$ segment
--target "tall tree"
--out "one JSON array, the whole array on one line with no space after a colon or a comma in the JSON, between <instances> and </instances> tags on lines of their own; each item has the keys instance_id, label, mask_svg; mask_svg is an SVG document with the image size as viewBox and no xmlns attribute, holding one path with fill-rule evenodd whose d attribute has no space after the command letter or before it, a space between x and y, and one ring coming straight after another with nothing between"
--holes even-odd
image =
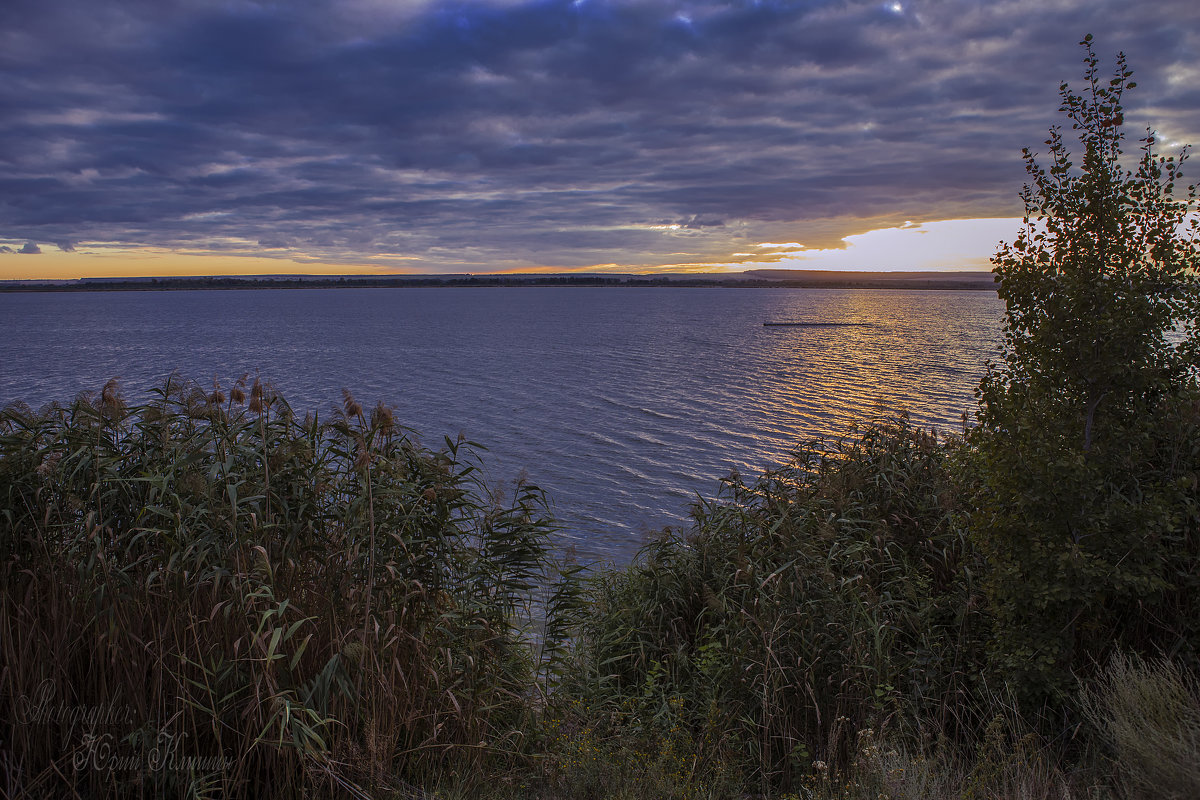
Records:
<instances>
[{"instance_id":1,"label":"tall tree","mask_svg":"<svg viewBox=\"0 0 1200 800\"><path fill-rule=\"evenodd\" d=\"M1136 85L1121 53L1111 79L1101 79L1090 35L1084 39L1085 87L1078 93L1062 83L1060 108L1083 149L1081 165L1075 166L1061 126L1050 128L1046 166L1028 148L1022 153L1031 183L1024 188L1025 222L1015 241L1001 245L992 262L1006 308L1003 363L991 365L980 387L980 425L974 434L982 475L975 532L990 564L989 592L997 624L992 663L1025 694L1045 701L1113 645L1192 652L1200 642L1200 578L1197 574L1197 472L1200 450L1197 433L1200 237L1195 186L1181 187L1186 147L1176 156L1159 155L1153 131L1141 138L1136 159L1125 157L1123 94Z\"/></svg>"}]
</instances>

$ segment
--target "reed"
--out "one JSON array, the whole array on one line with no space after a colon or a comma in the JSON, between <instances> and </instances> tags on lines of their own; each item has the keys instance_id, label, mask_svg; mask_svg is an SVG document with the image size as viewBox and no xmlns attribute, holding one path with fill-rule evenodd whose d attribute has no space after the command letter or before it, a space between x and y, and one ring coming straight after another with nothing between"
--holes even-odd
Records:
<instances>
[{"instance_id":1,"label":"reed","mask_svg":"<svg viewBox=\"0 0 1200 800\"><path fill-rule=\"evenodd\" d=\"M534 647L519 621L538 587L555 585L544 541L552 526L541 493L534 485L518 485L509 503L497 504L478 478L473 445L448 439L438 451L421 447L384 406L367 418L349 396L344 413L328 421L299 419L268 384L255 379L246 405L245 378L227 394L174 378L143 405L126 406L115 382L66 406L6 409L0 419L0 678L2 775L11 794L72 797L249 796L382 796L440 775L494 775L528 762L532 677L557 655L554 646Z\"/></svg>"},{"instance_id":2,"label":"reed","mask_svg":"<svg viewBox=\"0 0 1200 800\"><path fill-rule=\"evenodd\" d=\"M593 608L582 628L579 643L582 664L571 691L585 699L591 715L615 721L614 731L641 729L654 736L673 729L687 730L701 762L730 765L748 781L744 788L767 795L800 787L818 761L836 772L851 767L859 730L894 726L899 716L918 718L950 735L980 726L986 712L977 702L988 622L974 578L979 558L968 541L951 468L954 447L902 422L873 425L823 451L815 446L799 451L789 463L750 482L731 475L716 499L697 504L691 531L669 530L648 546L629 570L600 575L593 585Z\"/></svg>"}]
</instances>

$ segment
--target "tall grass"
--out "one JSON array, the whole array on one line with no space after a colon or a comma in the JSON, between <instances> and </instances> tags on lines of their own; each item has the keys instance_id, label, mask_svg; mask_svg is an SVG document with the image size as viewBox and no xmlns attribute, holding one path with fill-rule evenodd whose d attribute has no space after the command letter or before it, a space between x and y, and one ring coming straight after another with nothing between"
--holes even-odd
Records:
<instances>
[{"instance_id":1,"label":"tall grass","mask_svg":"<svg viewBox=\"0 0 1200 800\"><path fill-rule=\"evenodd\" d=\"M720 496L697 506L691 532L668 530L626 571L603 574L594 582L593 607L578 638L582 665L572 689L594 717L655 733L683 727L694 742L699 760L732 764L750 788L765 794L799 787L817 761L836 771L852 763L858 732L869 726L899 726L901 716L920 718L949 736L985 721L986 710L977 709L988 621L975 580L981 565L967 538L951 467L954 448L902 422L874 425L825 452L814 448L799 451L789 463L748 483L735 474L724 482Z\"/></svg>"},{"instance_id":2,"label":"tall grass","mask_svg":"<svg viewBox=\"0 0 1200 800\"><path fill-rule=\"evenodd\" d=\"M1169 659L1145 660L1136 655L1115 653L1095 682L1084 689L1081 704L1085 714L1109 746L1122 796L1126 798L1176 800L1200 797L1200 689L1194 676Z\"/></svg>"},{"instance_id":3,"label":"tall grass","mask_svg":"<svg viewBox=\"0 0 1200 800\"><path fill-rule=\"evenodd\" d=\"M556 656L550 640L536 650L518 620L552 572L544 544L551 523L537 487L518 484L507 501L481 485L470 446L448 439L439 450L424 449L381 405L368 413L350 396L332 420L299 419L269 385L257 380L209 390L174 378L147 403L127 408L115 382L64 407L6 409L0 421L0 693L9 713L0 714L0 786L36 797L376 795L437 776L497 774L521 764L527 756L535 673Z\"/></svg>"}]
</instances>

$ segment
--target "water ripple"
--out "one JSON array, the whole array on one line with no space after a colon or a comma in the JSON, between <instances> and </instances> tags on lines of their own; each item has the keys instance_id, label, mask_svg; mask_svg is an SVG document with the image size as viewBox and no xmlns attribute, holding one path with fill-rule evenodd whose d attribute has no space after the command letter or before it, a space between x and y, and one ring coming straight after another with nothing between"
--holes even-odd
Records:
<instances>
[{"instance_id":1,"label":"water ripple","mask_svg":"<svg viewBox=\"0 0 1200 800\"><path fill-rule=\"evenodd\" d=\"M813 438L841 435L854 420L904 408L918 424L956 430L988 359L997 353L1002 305L994 293L843 290L635 289L528 288L517 291L486 289L364 289L95 293L0 295L0 403L22 400L34 406L100 387L108 378L120 375L127 397L136 401L173 371L202 380L258 372L275 383L296 409L326 413L340 405L343 386L366 402L384 401L430 445L461 432L489 448L482 456L484 474L494 483L509 483L522 472L548 492L563 526L561 541L575 546L582 560L626 561L654 527L683 524L696 493L709 496L731 468L749 474L784 458L790 449ZM767 319L865 322L869 327L763 328Z\"/></svg>"}]
</instances>

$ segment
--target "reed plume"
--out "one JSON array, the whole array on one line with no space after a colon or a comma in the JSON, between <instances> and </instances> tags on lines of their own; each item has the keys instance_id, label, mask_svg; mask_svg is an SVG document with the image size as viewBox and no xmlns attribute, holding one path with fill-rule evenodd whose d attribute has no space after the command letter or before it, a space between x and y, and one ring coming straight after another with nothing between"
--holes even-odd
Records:
<instances>
[{"instance_id":1,"label":"reed plume","mask_svg":"<svg viewBox=\"0 0 1200 800\"><path fill-rule=\"evenodd\" d=\"M371 419L371 428L385 436L390 436L394 428L394 418L392 409L381 402L375 406L372 412Z\"/></svg>"},{"instance_id":2,"label":"reed plume","mask_svg":"<svg viewBox=\"0 0 1200 800\"><path fill-rule=\"evenodd\" d=\"M213 389L208 398L210 404L218 407L224 404L226 400L226 396L223 391L218 378L214 375L213 382Z\"/></svg>"},{"instance_id":3,"label":"reed plume","mask_svg":"<svg viewBox=\"0 0 1200 800\"><path fill-rule=\"evenodd\" d=\"M235 383L230 392L230 399L232 403L239 405L244 404L246 399L245 390L245 384L248 376L244 373Z\"/></svg>"},{"instance_id":4,"label":"reed plume","mask_svg":"<svg viewBox=\"0 0 1200 800\"><path fill-rule=\"evenodd\" d=\"M120 391L119 378L114 377L108 380L102 389L100 396L100 402L98 407L105 419L112 421L118 419L123 413L125 409L125 403Z\"/></svg>"},{"instance_id":5,"label":"reed plume","mask_svg":"<svg viewBox=\"0 0 1200 800\"><path fill-rule=\"evenodd\" d=\"M264 385L256 374L251 390L250 401L248 409L252 414L261 414L264 410Z\"/></svg>"},{"instance_id":6,"label":"reed plume","mask_svg":"<svg viewBox=\"0 0 1200 800\"><path fill-rule=\"evenodd\" d=\"M343 409L347 418L361 418L363 414L363 408L355 399L352 394L348 389L342 388L343 400Z\"/></svg>"}]
</instances>

